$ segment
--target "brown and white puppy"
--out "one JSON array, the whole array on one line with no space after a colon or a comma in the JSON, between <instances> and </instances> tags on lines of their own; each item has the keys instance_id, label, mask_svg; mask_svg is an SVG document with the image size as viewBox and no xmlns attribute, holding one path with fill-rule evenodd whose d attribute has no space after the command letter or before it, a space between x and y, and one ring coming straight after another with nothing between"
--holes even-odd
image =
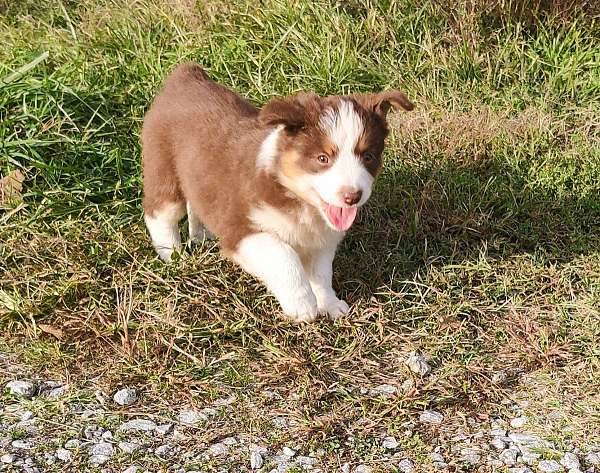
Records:
<instances>
[{"instance_id":1,"label":"brown and white puppy","mask_svg":"<svg viewBox=\"0 0 600 473\"><path fill-rule=\"evenodd\" d=\"M180 65L170 76L146 116L142 132L145 221L157 252L162 259L169 260L173 251L182 246L177 223L187 214L190 238L198 241L217 234L224 253L248 272L264 282L280 303L284 312L295 321L312 321L319 313L336 317L348 312L349 306L337 297L332 287L332 264L337 246L354 221L358 210L369 198L374 180L381 169L384 140L387 134L386 115L391 106L410 110L414 107L404 94L395 90L372 94L320 97L312 93L303 93L293 97L271 100L260 111L239 95L211 80L198 65Z\"/></svg>"}]
</instances>

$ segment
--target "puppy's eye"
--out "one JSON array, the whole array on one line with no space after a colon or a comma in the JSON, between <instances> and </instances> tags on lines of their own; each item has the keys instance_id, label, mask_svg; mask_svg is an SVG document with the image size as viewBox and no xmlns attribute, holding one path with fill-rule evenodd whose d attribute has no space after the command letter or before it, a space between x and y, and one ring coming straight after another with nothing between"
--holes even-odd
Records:
<instances>
[{"instance_id":1,"label":"puppy's eye","mask_svg":"<svg viewBox=\"0 0 600 473\"><path fill-rule=\"evenodd\" d=\"M327 164L329 161L329 157L326 155L322 154L317 157L319 163L323 164Z\"/></svg>"},{"instance_id":2,"label":"puppy's eye","mask_svg":"<svg viewBox=\"0 0 600 473\"><path fill-rule=\"evenodd\" d=\"M373 154L371 153L365 153L363 156L364 161L367 163L369 163L375 160L375 158Z\"/></svg>"}]
</instances>

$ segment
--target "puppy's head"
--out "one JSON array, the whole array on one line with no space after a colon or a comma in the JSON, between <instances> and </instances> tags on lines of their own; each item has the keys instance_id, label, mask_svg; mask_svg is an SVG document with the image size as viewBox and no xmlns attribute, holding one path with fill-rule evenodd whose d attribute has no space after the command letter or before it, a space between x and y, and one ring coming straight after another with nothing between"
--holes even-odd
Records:
<instances>
[{"instance_id":1,"label":"puppy's head","mask_svg":"<svg viewBox=\"0 0 600 473\"><path fill-rule=\"evenodd\" d=\"M311 93L305 93L284 99L275 99L266 104L260 113L259 119L262 125L278 127L271 136L276 137L271 144L273 148L268 166L284 186L318 209L329 226L338 231L346 231L355 220L357 209L367 201L371 194L373 182L381 170L384 140L388 132L386 117L390 107L412 110L413 105L401 91L391 90L380 93L345 96L335 96L323 98Z\"/></svg>"}]
</instances>

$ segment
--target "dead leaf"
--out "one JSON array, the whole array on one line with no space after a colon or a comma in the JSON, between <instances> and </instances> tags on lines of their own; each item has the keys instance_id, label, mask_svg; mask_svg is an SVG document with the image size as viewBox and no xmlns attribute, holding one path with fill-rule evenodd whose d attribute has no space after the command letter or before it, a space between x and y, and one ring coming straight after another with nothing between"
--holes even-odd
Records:
<instances>
[{"instance_id":1,"label":"dead leaf","mask_svg":"<svg viewBox=\"0 0 600 473\"><path fill-rule=\"evenodd\" d=\"M62 339L64 335L62 330L52 325L46 324L38 324L38 327L44 332L52 335L58 339L60 340Z\"/></svg>"},{"instance_id":2,"label":"dead leaf","mask_svg":"<svg viewBox=\"0 0 600 473\"><path fill-rule=\"evenodd\" d=\"M10 204L14 205L16 203L22 202L22 191L23 187L22 183L24 182L25 178L24 174L19 170L15 170L6 176L0 179L0 206L4 206L6 204Z\"/></svg>"}]
</instances>

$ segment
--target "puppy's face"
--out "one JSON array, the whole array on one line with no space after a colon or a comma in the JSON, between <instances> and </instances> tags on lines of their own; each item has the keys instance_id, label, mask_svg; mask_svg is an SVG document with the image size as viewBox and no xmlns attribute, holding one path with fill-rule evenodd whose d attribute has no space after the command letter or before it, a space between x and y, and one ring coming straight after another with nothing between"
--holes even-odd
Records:
<instances>
[{"instance_id":1,"label":"puppy's face","mask_svg":"<svg viewBox=\"0 0 600 473\"><path fill-rule=\"evenodd\" d=\"M401 107L409 111L414 107L402 92L392 90L382 93L320 98L314 94L302 94L286 99L276 99L268 103L261 111L259 118L263 124L279 127L273 170L282 184L304 200L319 209L327 224L334 230L344 231L351 227L358 210L370 197L373 183L382 166L382 155L387 129L386 116L390 106Z\"/></svg>"}]
</instances>

